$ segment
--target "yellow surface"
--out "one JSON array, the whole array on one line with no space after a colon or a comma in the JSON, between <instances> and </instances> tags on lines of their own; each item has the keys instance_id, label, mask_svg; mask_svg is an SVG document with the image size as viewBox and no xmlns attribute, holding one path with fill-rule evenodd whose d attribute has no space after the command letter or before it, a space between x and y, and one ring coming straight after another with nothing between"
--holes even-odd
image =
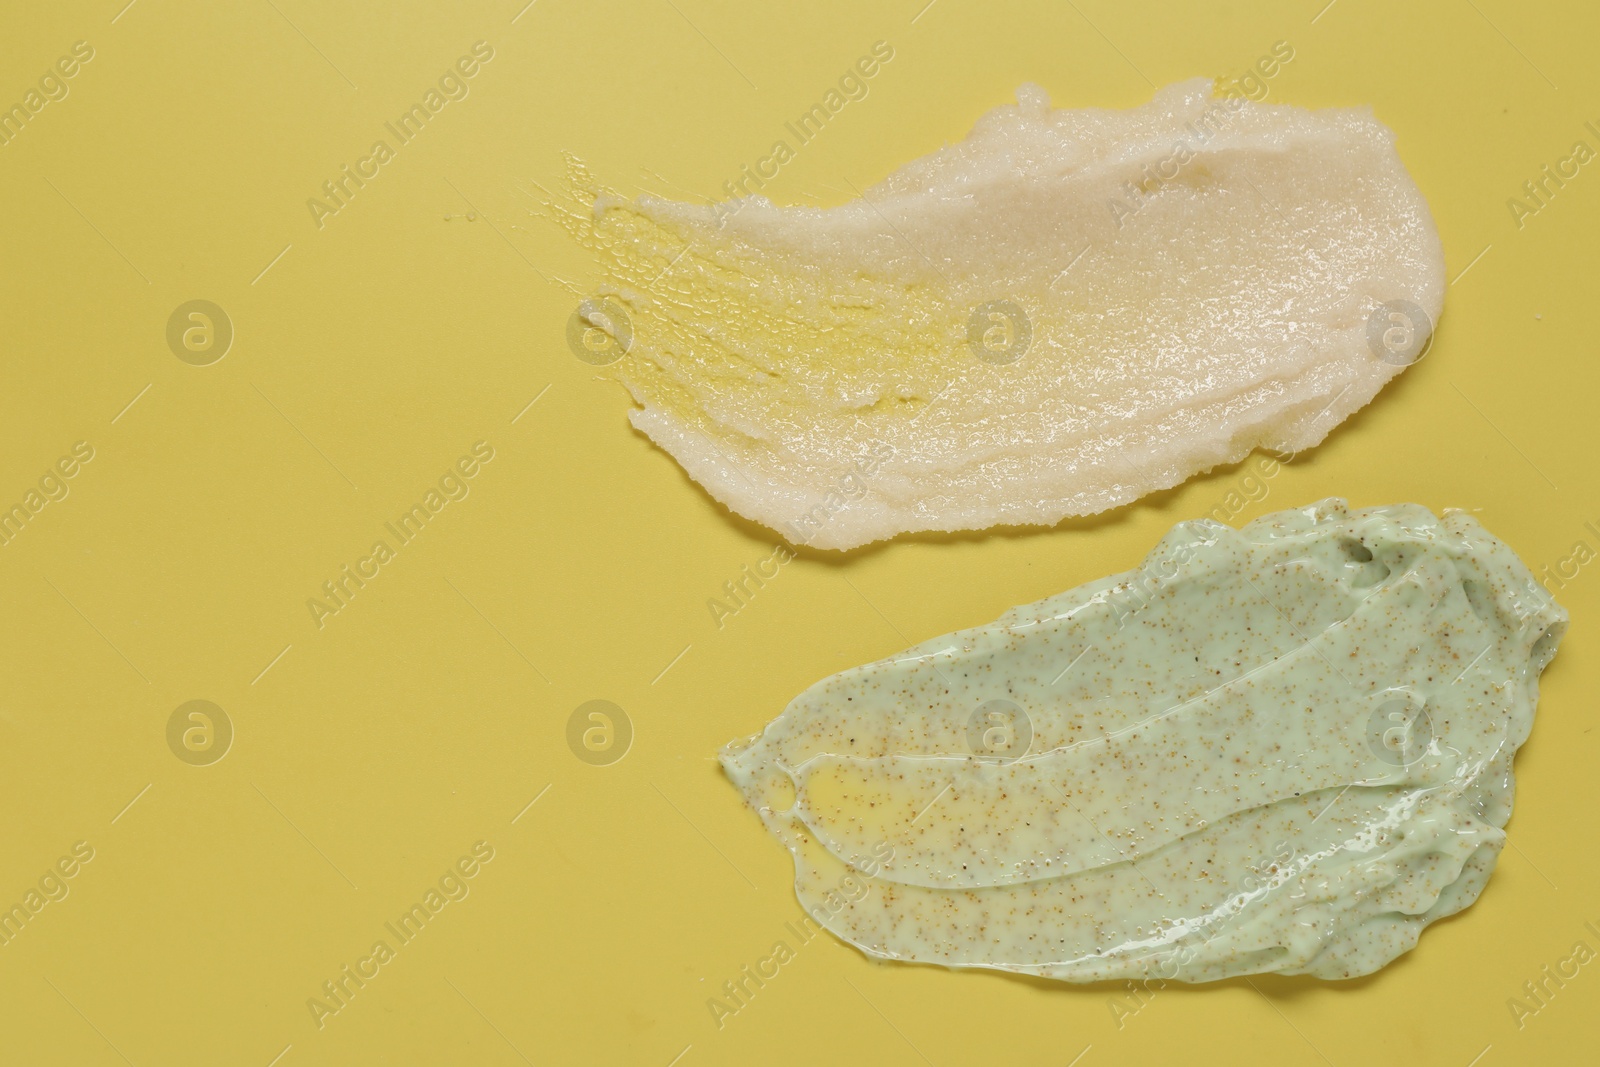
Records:
<instances>
[{"instance_id":1,"label":"yellow surface","mask_svg":"<svg viewBox=\"0 0 1600 1067\"><path fill-rule=\"evenodd\" d=\"M949 140L1031 78L1063 105L1133 106L1158 84L1197 74L1236 76L1285 39L1296 57L1267 83L1274 102L1374 105L1434 208L1454 279L1434 350L1322 448L1282 470L1238 518L1331 495L1469 508L1537 569L1600 549L1593 335L1600 179L1585 167L1519 228L1505 202L1600 120L1592 4L1335 2L1201 4L935 2L791 5L692 0L491 2L334 5L295 0L10 4L0 38L0 101L18 100L80 39L95 53L0 153L6 354L0 402L0 505L16 504L80 440L94 455L0 552L1 905L21 901L65 855L67 897L44 905L0 951L0 1064L444 1064L1023 1063L1542 1064L1592 1061L1600 963L1586 965L1518 1028L1506 1003L1600 927L1592 613L1600 607L1600 566L1580 568L1558 595L1574 617L1522 756L1511 844L1481 901L1378 976L1344 985L1269 978L1160 992L1135 1014L1113 1011L1116 990L872 963L825 937L812 941L719 1030L705 999L789 935L791 862L721 776L712 755L819 677L1135 563L1171 524L1219 507L1247 471L1222 469L1130 509L1038 534L912 540L838 559L799 558L718 630L705 601L773 549L770 533L731 519L625 423L626 396L568 351L562 334L593 266L532 208L574 153L610 186L714 196L880 39L896 56L766 190L782 203L833 202ZM479 440L495 451L455 500L319 630L305 603L369 547ZM480 39L494 58L321 229L306 205ZM319 1028L306 1002L352 965L479 840L494 850L452 901ZM595 698L626 709L633 750L609 767L582 763L567 744L568 717ZM209 366L179 360L167 344L168 317L190 300L213 301L233 323L232 348ZM209 766L178 759L167 738L175 708L211 700L234 727L230 751Z\"/></svg>"}]
</instances>

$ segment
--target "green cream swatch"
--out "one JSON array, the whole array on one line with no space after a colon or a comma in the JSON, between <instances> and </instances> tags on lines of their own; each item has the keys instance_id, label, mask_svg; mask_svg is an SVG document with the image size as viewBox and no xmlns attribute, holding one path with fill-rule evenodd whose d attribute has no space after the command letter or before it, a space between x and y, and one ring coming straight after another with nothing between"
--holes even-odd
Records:
<instances>
[{"instance_id":1,"label":"green cream swatch","mask_svg":"<svg viewBox=\"0 0 1600 1067\"><path fill-rule=\"evenodd\" d=\"M963 967L995 968L1075 981L1152 977L1196 981L1263 971L1340 978L1370 973L1414 946L1422 927L1475 901L1503 845L1513 794L1512 757L1531 729L1539 678L1568 619L1511 551L1466 514L1399 505L1355 511L1333 500L1264 517L1238 531L1204 519L1175 527L1138 570L1100 580L813 685L759 736L730 745L721 757L728 774L795 857L799 900L818 922L874 956Z\"/></svg>"}]
</instances>

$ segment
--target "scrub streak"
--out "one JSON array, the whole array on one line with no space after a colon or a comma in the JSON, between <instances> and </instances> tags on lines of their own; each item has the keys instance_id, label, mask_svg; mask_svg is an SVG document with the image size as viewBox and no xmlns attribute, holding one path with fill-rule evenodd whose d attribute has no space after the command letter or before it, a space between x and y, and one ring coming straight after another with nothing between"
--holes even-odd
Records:
<instances>
[{"instance_id":1,"label":"scrub streak","mask_svg":"<svg viewBox=\"0 0 1600 1067\"><path fill-rule=\"evenodd\" d=\"M1267 971L1342 979L1372 972L1412 947L1424 926L1475 901L1503 845L1512 801L1512 758L1531 728L1540 673L1555 651L1568 619L1512 552L1465 513L1404 504L1353 511L1338 499L1263 517L1238 530L1204 519L1177 525L1137 570L1102 579L815 684L760 734L723 750L724 769L796 859L798 897L810 913L825 889L853 872L874 890L823 919L832 932L874 956L963 967L987 967L1076 981L1152 977L1196 981ZM864 865L886 843L894 858L868 875Z\"/></svg>"}]
</instances>

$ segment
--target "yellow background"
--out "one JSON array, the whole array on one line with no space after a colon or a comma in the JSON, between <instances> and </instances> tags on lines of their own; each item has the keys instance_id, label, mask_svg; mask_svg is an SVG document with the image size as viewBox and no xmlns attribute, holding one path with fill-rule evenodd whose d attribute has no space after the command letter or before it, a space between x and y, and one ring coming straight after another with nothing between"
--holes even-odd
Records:
<instances>
[{"instance_id":1,"label":"yellow background","mask_svg":"<svg viewBox=\"0 0 1600 1067\"><path fill-rule=\"evenodd\" d=\"M1505 203L1600 118L1592 5L1347 0L1213 5L942 1L776 5L694 0L319 4L304 0L103 0L7 7L0 36L0 104L17 100L79 39L96 55L0 154L5 359L0 397L0 505L16 503L75 441L96 455L0 554L0 906L19 900L76 841L96 855L0 954L0 1064L454 1064L1010 1063L1543 1064L1593 1060L1600 963L1587 967L1519 1030L1505 1004L1600 920L1592 613L1600 607L1600 566L1583 570L1558 593L1575 622L1549 673L1501 865L1480 901L1375 977L1343 984L1269 978L1163 991L1118 1027L1108 988L875 963L825 937L812 942L719 1031L705 998L769 950L797 915L790 861L719 773L717 747L758 729L815 679L1135 563L1171 524L1214 509L1245 473L1222 469L1127 509L1046 532L910 540L840 558L802 557L718 630L705 601L773 546L773 534L731 518L626 424L623 391L566 350L564 326L595 268L534 210L573 153L614 188L713 197L880 39L896 56L767 190L780 203L832 203L964 132L1029 79L1061 105L1132 106L1181 76L1236 76L1283 39L1296 56L1269 84L1276 103L1374 106L1434 209L1454 280L1433 351L1320 448L1284 469L1239 519L1325 497L1471 508L1536 569L1564 560L1600 515L1595 456L1595 271L1600 176L1583 171L1519 229ZM478 439L496 459L338 615L315 627L305 604ZM319 230L305 204L478 39L495 55L428 127ZM480 839L496 857L321 1030L305 1004ZM194 298L220 304L237 332L226 358L203 368L178 361L164 339L172 310ZM587 766L564 740L573 708L600 697L625 708L637 736L620 763ZM167 746L168 716L191 698L217 702L237 732L220 763L187 766Z\"/></svg>"}]
</instances>

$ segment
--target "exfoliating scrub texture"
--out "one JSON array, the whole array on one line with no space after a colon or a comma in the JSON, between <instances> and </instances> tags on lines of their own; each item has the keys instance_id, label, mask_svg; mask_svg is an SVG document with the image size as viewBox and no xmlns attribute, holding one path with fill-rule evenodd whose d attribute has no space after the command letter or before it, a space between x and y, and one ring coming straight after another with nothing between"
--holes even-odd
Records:
<instances>
[{"instance_id":1,"label":"exfoliating scrub texture","mask_svg":"<svg viewBox=\"0 0 1600 1067\"><path fill-rule=\"evenodd\" d=\"M1155 978L1196 982L1265 971L1343 979L1373 972L1413 947L1426 924L1464 909L1481 893L1502 847L1513 798L1513 756L1532 728L1540 672L1554 654L1568 619L1510 549L1465 513L1406 504L1352 511L1338 499L1259 518L1239 531L1205 519L1177 525L1137 570L1102 579L815 684L760 734L723 750L725 771L795 858L798 900L815 921L872 956L964 968L992 968L1072 981Z\"/></svg>"},{"instance_id":2,"label":"exfoliating scrub texture","mask_svg":"<svg viewBox=\"0 0 1600 1067\"><path fill-rule=\"evenodd\" d=\"M1364 108L1314 111L1215 95L1207 80L1174 84L1133 110L1055 110L1036 85L982 118L964 140L910 163L836 208L776 206L745 179L750 196L711 205L603 193L577 164L571 202L552 213L602 264L599 293L580 308L576 334L596 332L636 405L630 419L721 503L800 545L841 550L907 533L1050 523L1119 506L1261 447L1294 452L1316 444L1424 351L1446 290L1442 249L1429 209L1396 152L1393 135Z\"/></svg>"}]
</instances>

